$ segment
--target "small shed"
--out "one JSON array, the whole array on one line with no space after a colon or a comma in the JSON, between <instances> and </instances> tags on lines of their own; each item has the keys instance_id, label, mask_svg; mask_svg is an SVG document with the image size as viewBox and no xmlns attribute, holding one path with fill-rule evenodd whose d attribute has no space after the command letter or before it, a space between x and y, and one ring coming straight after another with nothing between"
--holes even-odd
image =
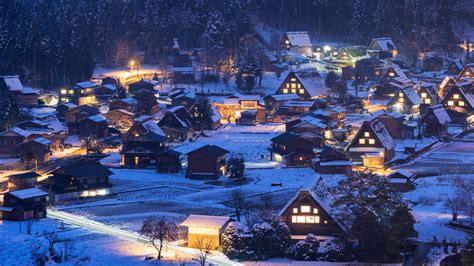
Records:
<instances>
[{"instance_id":1,"label":"small shed","mask_svg":"<svg viewBox=\"0 0 474 266\"><path fill-rule=\"evenodd\" d=\"M230 221L230 217L226 216L218 216L196 215L191 215L180 225L188 228L188 247L196 248L200 248L204 244L207 246L209 243L211 251L219 248L221 240L221 236Z\"/></svg>"}]
</instances>

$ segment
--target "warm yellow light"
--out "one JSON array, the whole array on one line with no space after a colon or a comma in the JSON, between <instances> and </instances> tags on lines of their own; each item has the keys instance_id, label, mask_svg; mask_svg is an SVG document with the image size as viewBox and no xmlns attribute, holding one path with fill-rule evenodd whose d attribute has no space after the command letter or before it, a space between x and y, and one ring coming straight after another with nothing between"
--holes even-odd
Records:
<instances>
[{"instance_id":1,"label":"warm yellow light","mask_svg":"<svg viewBox=\"0 0 474 266\"><path fill-rule=\"evenodd\" d=\"M133 60L132 59L129 63L132 68L133 68L134 64L135 66L135 61Z\"/></svg>"}]
</instances>

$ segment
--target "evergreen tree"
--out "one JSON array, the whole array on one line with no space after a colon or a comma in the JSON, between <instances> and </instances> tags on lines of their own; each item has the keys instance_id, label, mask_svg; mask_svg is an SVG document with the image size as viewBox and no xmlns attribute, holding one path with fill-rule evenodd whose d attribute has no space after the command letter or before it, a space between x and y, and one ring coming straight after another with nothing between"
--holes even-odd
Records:
<instances>
[{"instance_id":1,"label":"evergreen tree","mask_svg":"<svg viewBox=\"0 0 474 266\"><path fill-rule=\"evenodd\" d=\"M261 77L262 73L262 70L260 66L252 52L247 48L246 51L239 57L237 61L235 77L236 77L236 83L237 87L245 93L248 94L252 92L257 83L257 77Z\"/></svg>"},{"instance_id":2,"label":"evergreen tree","mask_svg":"<svg viewBox=\"0 0 474 266\"><path fill-rule=\"evenodd\" d=\"M243 156L235 156L233 155L228 158L227 163L226 175L228 175L229 179L234 180L240 180L244 179L244 173L245 167L244 160Z\"/></svg>"},{"instance_id":3,"label":"evergreen tree","mask_svg":"<svg viewBox=\"0 0 474 266\"><path fill-rule=\"evenodd\" d=\"M213 115L212 106L208 98L206 97L197 97L195 104L190 108L190 114L192 118L194 123L194 127L198 130L203 130L208 128Z\"/></svg>"},{"instance_id":4,"label":"evergreen tree","mask_svg":"<svg viewBox=\"0 0 474 266\"><path fill-rule=\"evenodd\" d=\"M16 101L13 97L8 89L0 90L0 131L8 130L11 126L17 122L20 116L20 113L18 105Z\"/></svg>"},{"instance_id":5,"label":"evergreen tree","mask_svg":"<svg viewBox=\"0 0 474 266\"><path fill-rule=\"evenodd\" d=\"M319 241L316 237L316 236L312 234L308 234L305 238L304 240L301 240L296 243L293 247L291 253L293 258L297 260L308 261L313 261L317 259L318 255Z\"/></svg>"},{"instance_id":6,"label":"evergreen tree","mask_svg":"<svg viewBox=\"0 0 474 266\"><path fill-rule=\"evenodd\" d=\"M255 260L264 260L275 255L276 251L273 250L274 246L275 236L275 230L269 223L263 222L263 223L254 225L252 231L254 237L255 249L254 247L255 253Z\"/></svg>"},{"instance_id":7,"label":"evergreen tree","mask_svg":"<svg viewBox=\"0 0 474 266\"><path fill-rule=\"evenodd\" d=\"M231 259L248 260L253 258L254 251L253 250L253 237L248 227L243 224L239 222L232 222L227 227L222 236L221 244L220 249L225 255Z\"/></svg>"}]
</instances>

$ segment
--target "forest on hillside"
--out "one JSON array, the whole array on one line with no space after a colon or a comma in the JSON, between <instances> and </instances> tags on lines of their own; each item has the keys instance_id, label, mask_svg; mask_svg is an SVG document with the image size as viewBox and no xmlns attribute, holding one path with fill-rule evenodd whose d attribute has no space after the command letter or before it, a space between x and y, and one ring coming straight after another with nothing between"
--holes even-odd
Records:
<instances>
[{"instance_id":1,"label":"forest on hillside","mask_svg":"<svg viewBox=\"0 0 474 266\"><path fill-rule=\"evenodd\" d=\"M454 49L458 41L452 30L452 18L473 18L472 0L246 0L94 0L3 0L0 4L0 74L20 74L27 83L45 86L56 86L89 78L97 62L114 62L114 51L139 49L145 51L149 62L156 63L163 54L163 47L169 46L174 38L178 38L182 47L195 47L238 50L240 37L252 32L254 25L262 22L281 30L306 30L318 32L322 35L350 38L355 43L366 43L374 36L390 36L402 44L402 51L426 52L435 49Z\"/></svg>"}]
</instances>

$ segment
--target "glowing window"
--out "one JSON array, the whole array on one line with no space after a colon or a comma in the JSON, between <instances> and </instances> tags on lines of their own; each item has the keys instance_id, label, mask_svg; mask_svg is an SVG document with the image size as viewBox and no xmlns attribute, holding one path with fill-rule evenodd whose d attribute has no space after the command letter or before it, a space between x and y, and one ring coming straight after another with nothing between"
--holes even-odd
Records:
<instances>
[{"instance_id":1,"label":"glowing window","mask_svg":"<svg viewBox=\"0 0 474 266\"><path fill-rule=\"evenodd\" d=\"M67 90L66 89L62 89L61 92L61 94L67 94Z\"/></svg>"},{"instance_id":2,"label":"glowing window","mask_svg":"<svg viewBox=\"0 0 474 266\"><path fill-rule=\"evenodd\" d=\"M460 97L460 95L458 94L453 94L453 99L459 99Z\"/></svg>"},{"instance_id":3,"label":"glowing window","mask_svg":"<svg viewBox=\"0 0 474 266\"><path fill-rule=\"evenodd\" d=\"M305 216L298 216L296 217L297 219L296 218L297 223L305 223L306 221Z\"/></svg>"},{"instance_id":4,"label":"glowing window","mask_svg":"<svg viewBox=\"0 0 474 266\"><path fill-rule=\"evenodd\" d=\"M70 95L74 94L74 90L69 90L69 94L72 94Z\"/></svg>"},{"instance_id":5,"label":"glowing window","mask_svg":"<svg viewBox=\"0 0 474 266\"><path fill-rule=\"evenodd\" d=\"M395 73L391 72L389 74L390 77L394 77L395 75Z\"/></svg>"},{"instance_id":6,"label":"glowing window","mask_svg":"<svg viewBox=\"0 0 474 266\"><path fill-rule=\"evenodd\" d=\"M315 216L306 216L306 223L315 223Z\"/></svg>"},{"instance_id":7,"label":"glowing window","mask_svg":"<svg viewBox=\"0 0 474 266\"><path fill-rule=\"evenodd\" d=\"M428 98L424 100L425 102L425 104L430 104L431 102L432 101Z\"/></svg>"},{"instance_id":8,"label":"glowing window","mask_svg":"<svg viewBox=\"0 0 474 266\"><path fill-rule=\"evenodd\" d=\"M458 105L459 103L459 106L465 106L465 102L463 101L459 101Z\"/></svg>"},{"instance_id":9,"label":"glowing window","mask_svg":"<svg viewBox=\"0 0 474 266\"><path fill-rule=\"evenodd\" d=\"M421 97L423 98L427 98L427 94L425 93L421 93Z\"/></svg>"},{"instance_id":10,"label":"glowing window","mask_svg":"<svg viewBox=\"0 0 474 266\"><path fill-rule=\"evenodd\" d=\"M317 208L313 208L313 213L316 214L318 213L318 209Z\"/></svg>"},{"instance_id":11,"label":"glowing window","mask_svg":"<svg viewBox=\"0 0 474 266\"><path fill-rule=\"evenodd\" d=\"M404 98L399 98L399 102L403 103L404 102Z\"/></svg>"},{"instance_id":12,"label":"glowing window","mask_svg":"<svg viewBox=\"0 0 474 266\"><path fill-rule=\"evenodd\" d=\"M298 213L298 208L293 208L293 213Z\"/></svg>"},{"instance_id":13,"label":"glowing window","mask_svg":"<svg viewBox=\"0 0 474 266\"><path fill-rule=\"evenodd\" d=\"M369 139L369 144L373 144L371 145L375 144L375 139Z\"/></svg>"},{"instance_id":14,"label":"glowing window","mask_svg":"<svg viewBox=\"0 0 474 266\"><path fill-rule=\"evenodd\" d=\"M452 101L448 101L448 106L453 106L454 104L454 102Z\"/></svg>"},{"instance_id":15,"label":"glowing window","mask_svg":"<svg viewBox=\"0 0 474 266\"><path fill-rule=\"evenodd\" d=\"M295 89L296 88L296 84L292 83L291 86L292 89Z\"/></svg>"},{"instance_id":16,"label":"glowing window","mask_svg":"<svg viewBox=\"0 0 474 266\"><path fill-rule=\"evenodd\" d=\"M305 90L304 92L304 89L299 89L299 94L304 94Z\"/></svg>"},{"instance_id":17,"label":"glowing window","mask_svg":"<svg viewBox=\"0 0 474 266\"><path fill-rule=\"evenodd\" d=\"M291 93L294 94L296 94L296 89L291 89Z\"/></svg>"},{"instance_id":18,"label":"glowing window","mask_svg":"<svg viewBox=\"0 0 474 266\"><path fill-rule=\"evenodd\" d=\"M310 213L311 209L311 207L309 206L301 206L301 212L304 213Z\"/></svg>"},{"instance_id":19,"label":"glowing window","mask_svg":"<svg viewBox=\"0 0 474 266\"><path fill-rule=\"evenodd\" d=\"M288 93L288 89L284 88L286 89L283 89L283 93L286 94Z\"/></svg>"},{"instance_id":20,"label":"glowing window","mask_svg":"<svg viewBox=\"0 0 474 266\"><path fill-rule=\"evenodd\" d=\"M364 137L370 137L370 132L364 132Z\"/></svg>"},{"instance_id":21,"label":"glowing window","mask_svg":"<svg viewBox=\"0 0 474 266\"><path fill-rule=\"evenodd\" d=\"M400 92L399 95L399 97L403 97L404 96L402 92Z\"/></svg>"},{"instance_id":22,"label":"glowing window","mask_svg":"<svg viewBox=\"0 0 474 266\"><path fill-rule=\"evenodd\" d=\"M301 84L298 83L297 85L298 89L301 88Z\"/></svg>"},{"instance_id":23,"label":"glowing window","mask_svg":"<svg viewBox=\"0 0 474 266\"><path fill-rule=\"evenodd\" d=\"M290 83L286 83L286 87L289 88L290 87Z\"/></svg>"},{"instance_id":24,"label":"glowing window","mask_svg":"<svg viewBox=\"0 0 474 266\"><path fill-rule=\"evenodd\" d=\"M359 144L365 144L365 139L361 139L363 138L359 139Z\"/></svg>"},{"instance_id":25,"label":"glowing window","mask_svg":"<svg viewBox=\"0 0 474 266\"><path fill-rule=\"evenodd\" d=\"M296 220L296 216L292 216L292 223L296 223L297 221Z\"/></svg>"},{"instance_id":26,"label":"glowing window","mask_svg":"<svg viewBox=\"0 0 474 266\"><path fill-rule=\"evenodd\" d=\"M291 81L296 81L296 78L291 78Z\"/></svg>"}]
</instances>

